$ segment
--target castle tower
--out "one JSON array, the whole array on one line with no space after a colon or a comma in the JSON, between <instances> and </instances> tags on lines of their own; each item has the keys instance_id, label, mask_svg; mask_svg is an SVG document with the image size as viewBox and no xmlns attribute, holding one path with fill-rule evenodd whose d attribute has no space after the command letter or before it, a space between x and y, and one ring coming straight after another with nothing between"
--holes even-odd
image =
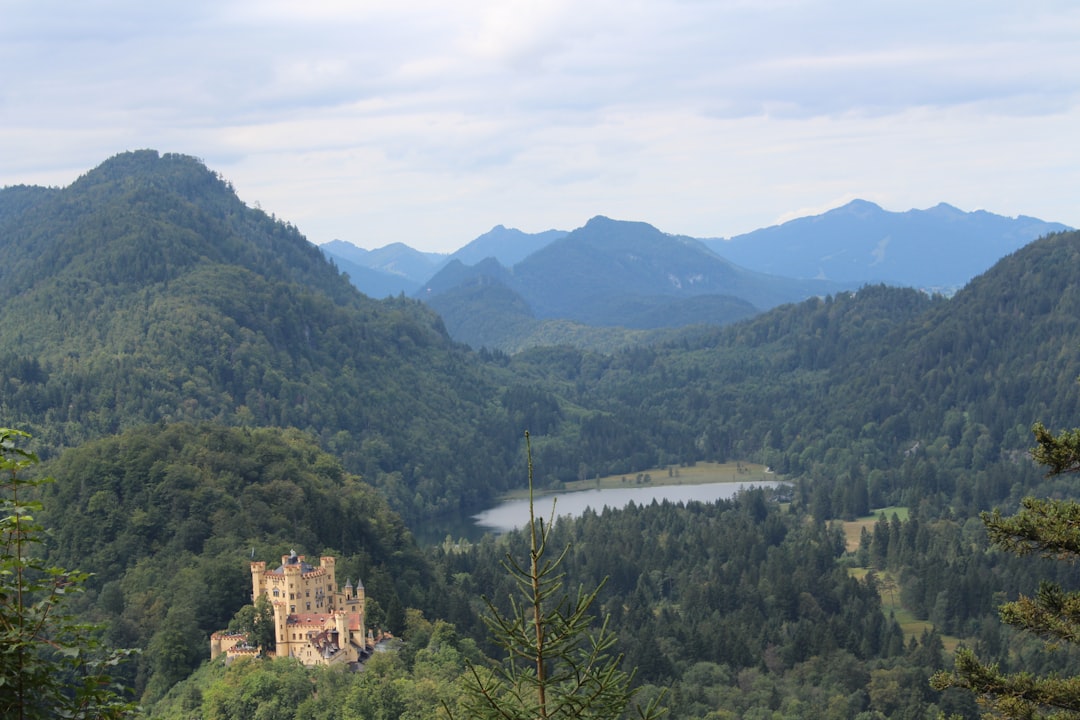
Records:
<instances>
[{"instance_id":1,"label":"castle tower","mask_svg":"<svg viewBox=\"0 0 1080 720\"><path fill-rule=\"evenodd\" d=\"M258 597L266 592L266 586L264 581L264 577L266 569L266 562L261 561L255 562L250 562L250 568L252 579L252 588L253 586L252 601L253 605L257 601Z\"/></svg>"},{"instance_id":2,"label":"castle tower","mask_svg":"<svg viewBox=\"0 0 1080 720\"><path fill-rule=\"evenodd\" d=\"M343 612L337 612L334 616L335 629L337 631L339 647L346 647L350 641L350 637L348 631L347 615Z\"/></svg>"},{"instance_id":3,"label":"castle tower","mask_svg":"<svg viewBox=\"0 0 1080 720\"><path fill-rule=\"evenodd\" d=\"M288 617L287 607L285 601L276 601L272 603L274 614L276 641L276 655L279 657L287 657L290 653L290 640L287 627Z\"/></svg>"}]
</instances>

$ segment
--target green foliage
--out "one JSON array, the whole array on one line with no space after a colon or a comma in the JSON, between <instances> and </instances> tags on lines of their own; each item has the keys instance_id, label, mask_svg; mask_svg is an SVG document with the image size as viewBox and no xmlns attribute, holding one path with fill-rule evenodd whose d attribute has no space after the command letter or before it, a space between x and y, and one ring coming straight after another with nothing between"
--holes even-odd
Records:
<instances>
[{"instance_id":1,"label":"green foliage","mask_svg":"<svg viewBox=\"0 0 1080 720\"><path fill-rule=\"evenodd\" d=\"M7 188L0 195L0 417L18 417L61 482L45 488L41 523L55 530L42 547L49 562L95 573L68 602L82 619L103 623L109 645L161 648L176 665L144 655L123 678L152 699L206 657L206 633L221 628L248 599L246 564L253 546L264 559L290 548L339 555L339 573L364 578L374 617L397 632L411 626L412 608L453 621L463 635L484 638L478 596L507 597L516 590L497 571L505 549L489 540L429 566L384 498L416 526L428 514L472 508L524 475L519 426L531 426L542 487L583 476L634 473L701 460L761 460L795 482L787 512L756 494L707 508L654 507L593 514L550 528L552 546L573 542L564 564L567 586L599 587L595 601L645 696L670 683L674 716L769 713L800 717L929 712L957 696L928 691L919 670L933 651L905 644L895 621L882 613L874 583L890 579L904 611L964 640L1003 669L1064 670L1044 648L1011 635L990 617L996 598L1036 593L1039 575L1068 587L1075 572L987 551L979 510L1016 507L1024 493L1073 498L1076 490L1063 477L1040 478L1023 453L1028 425L1039 416L1054 426L1076 412L1080 333L1077 232L1045 238L1010 256L951 299L880 286L785 306L727 328L687 328L646 346L625 347L629 333L600 340L610 353L546 346L515 355L470 351L449 341L440 320L418 303L399 298L378 303L355 293L296 229L240 202L227 183L192 158L142 151L118 156L65 189ZM876 568L876 579L855 582L839 565L838 536L823 523L887 505L911 506L911 520L886 518L869 533L861 555ZM412 704L422 647L408 650L385 676L387 703L371 710L389 716ZM551 342L577 342L576 328L537 328ZM1069 457L1045 456L1051 468L1069 469ZM693 669L700 686L679 680Z\"/></svg>"},{"instance_id":2,"label":"green foliage","mask_svg":"<svg viewBox=\"0 0 1080 720\"><path fill-rule=\"evenodd\" d=\"M633 473L693 460L752 459L790 476L813 479L815 511L824 519L853 517L870 505L925 503L927 512L973 514L1010 499L1013 453L1023 447L1026 424L1038 416L1059 423L1075 407L1080 364L1060 349L1080 343L1079 288L1064 269L1076 261L1076 232L1045 238L1010 256L950 300L881 286L785 306L727 328L696 327L649 340L651 347L625 347L629 335L599 340L611 354L547 348L513 357L471 352L449 341L442 321L419 303L401 298L377 302L358 294L296 229L240 202L228 184L192 158L143 151L117 156L60 191L11 187L0 192L0 301L0 412L33 428L42 456L144 423L211 420L237 426L293 426L310 432L352 472L363 474L408 521L476 506L524 475L514 410L502 404L505 390L528 385L554 398L561 410L556 424L533 429L545 486L580 476ZM577 342L573 328L544 331L542 342Z\"/></svg>"},{"instance_id":3,"label":"green foliage","mask_svg":"<svg viewBox=\"0 0 1080 720\"><path fill-rule=\"evenodd\" d=\"M957 653L954 670L937 674L932 680L936 688L959 687L974 691L996 712L1008 718L1080 718L1080 676L1063 677L1058 675L1040 676L1029 670L1011 673L1002 671L999 664L982 664L971 650L963 649ZM1005 518L998 510L981 515L990 537L997 546L1021 556L1031 553L1074 562L1080 555L1080 505L1075 500L1043 499L1027 497L1016 515ZM1023 596L1002 606L1000 612L1002 622L1042 637L1054 648L1060 643L1080 644L1080 591L1064 591L1059 583L1043 580L1035 596ZM1065 431L1055 438L1040 423L1033 427L1038 444L1032 455L1048 467L1050 475L1077 471L1080 467L1080 430Z\"/></svg>"},{"instance_id":4,"label":"green foliage","mask_svg":"<svg viewBox=\"0 0 1080 720\"><path fill-rule=\"evenodd\" d=\"M152 720L189 720L193 718L303 718L307 720L341 720L345 718L371 718L381 720L427 720L438 716L442 705L457 703L466 660L479 661L479 655L472 641L460 637L451 625L437 621L429 625L428 634L412 648L412 668L407 665L403 654L393 649L377 653L366 662L362 672L352 673L342 667L306 667L291 659L240 659L227 666L220 662L205 664L147 710Z\"/></svg>"},{"instance_id":5,"label":"green foliage","mask_svg":"<svg viewBox=\"0 0 1080 720\"><path fill-rule=\"evenodd\" d=\"M267 596L261 594L254 605L244 605L235 615L228 628L230 632L244 634L251 645L260 649L261 652L272 652L276 646L276 634L275 630L273 608Z\"/></svg>"},{"instance_id":6,"label":"green foliage","mask_svg":"<svg viewBox=\"0 0 1080 720\"><path fill-rule=\"evenodd\" d=\"M518 594L510 596L510 611L504 614L494 603L487 601L489 614L483 617L494 639L505 654L501 665L491 669L470 664L463 709L466 717L512 720L591 718L620 718L634 696L633 674L620 669L621 657L611 654L617 639L605 620L598 630L592 630L591 609L603 584L590 591L579 589L574 600L564 591L561 566L570 548L568 544L556 558L548 557L551 522L546 526L534 513L531 445L525 432L529 462L530 519L528 529L530 544L528 564L521 563L508 553L502 565L517 586ZM641 718L654 718L660 715L656 701L639 710Z\"/></svg>"},{"instance_id":7,"label":"green foliage","mask_svg":"<svg viewBox=\"0 0 1080 720\"><path fill-rule=\"evenodd\" d=\"M374 489L342 469L340 462L319 450L311 437L295 430L230 428L219 425L179 423L138 428L70 450L46 464L49 471L65 480L45 489L51 510L46 519L56 528L46 546L51 562L84 566L96 573L78 609L106 625L111 643L145 649L129 682L150 701L188 674L209 655L209 634L226 626L237 611L252 600L249 562L253 549L262 559L279 557L293 547L310 555L340 554L339 575L365 579L367 595L383 607L420 605L423 588L431 584L430 571L403 523Z\"/></svg>"},{"instance_id":8,"label":"green foliage","mask_svg":"<svg viewBox=\"0 0 1080 720\"><path fill-rule=\"evenodd\" d=\"M20 202L16 192L0 223L0 413L33 427L43 456L145 423L212 420L238 426L292 426L310 431L352 471L381 487L398 510L412 517L455 508L505 487L505 463L517 445L499 449L477 435L487 399L498 393L464 349L450 342L438 318L418 302L398 299L376 302L358 293L296 229L240 202L227 184L193 158L144 151L117 156L67 188ZM454 449L473 446L484 463Z\"/></svg>"},{"instance_id":9,"label":"green foliage","mask_svg":"<svg viewBox=\"0 0 1080 720\"><path fill-rule=\"evenodd\" d=\"M0 716L7 718L117 718L129 716L136 707L123 696L127 693L112 677L116 667L128 654L124 652L103 650L96 636L97 628L77 620L70 609L69 598L81 592L89 576L82 572L68 570L45 563L37 551L45 531L33 516L41 510L41 503L29 498L46 480L27 480L22 475L38 458L18 445L30 437L24 432L0 427L0 485L4 494L0 500Z\"/></svg>"}]
</instances>

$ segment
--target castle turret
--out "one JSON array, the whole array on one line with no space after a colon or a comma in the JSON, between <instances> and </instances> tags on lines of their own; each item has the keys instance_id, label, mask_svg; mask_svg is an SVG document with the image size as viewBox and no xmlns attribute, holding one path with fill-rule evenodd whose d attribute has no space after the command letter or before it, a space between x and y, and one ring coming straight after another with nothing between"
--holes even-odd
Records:
<instances>
[{"instance_id":1,"label":"castle turret","mask_svg":"<svg viewBox=\"0 0 1080 720\"><path fill-rule=\"evenodd\" d=\"M285 657L289 655L289 645L290 641L287 624L288 620L288 613L285 601L275 601L273 603L276 639L276 655L279 657Z\"/></svg>"},{"instance_id":2,"label":"castle turret","mask_svg":"<svg viewBox=\"0 0 1080 720\"><path fill-rule=\"evenodd\" d=\"M260 561L252 561L250 565L253 592L252 593L252 603L254 604L258 597L266 592L266 588L264 578L266 567L266 562Z\"/></svg>"},{"instance_id":3,"label":"castle turret","mask_svg":"<svg viewBox=\"0 0 1080 720\"><path fill-rule=\"evenodd\" d=\"M350 637L348 631L347 615L343 612L337 612L334 617L335 628L337 632L338 642L339 647L344 647L348 644Z\"/></svg>"}]
</instances>

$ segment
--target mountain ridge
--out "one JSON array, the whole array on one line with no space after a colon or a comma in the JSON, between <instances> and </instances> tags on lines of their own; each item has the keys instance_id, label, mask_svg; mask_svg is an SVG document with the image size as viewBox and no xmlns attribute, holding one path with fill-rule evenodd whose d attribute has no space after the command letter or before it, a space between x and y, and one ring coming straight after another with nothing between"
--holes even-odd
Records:
<instances>
[{"instance_id":1,"label":"mountain ridge","mask_svg":"<svg viewBox=\"0 0 1080 720\"><path fill-rule=\"evenodd\" d=\"M735 236L693 238L729 261L753 271L793 278L825 279L866 284L881 282L935 291L953 292L1004 255L1041 236L1072 229L1066 225L1021 214L1013 218L984 210L964 211L944 201L925 209L890 211L869 200L855 199L841 206ZM569 233L553 230L531 235L499 225L453 253L442 255L444 262L456 257L469 266L486 257L495 257L507 268ZM416 287L395 287L411 295L443 266L436 261L427 277L411 274ZM331 254L347 255L343 241L335 241ZM814 240L832 244L827 250L814 251ZM891 270L890 266L897 254L903 259L903 265ZM520 236L528 237L523 249L515 244ZM915 245L904 254L897 251L904 244ZM378 284L365 281L359 287L374 287ZM956 250L946 255L941 253L952 246ZM506 238L514 241L500 244Z\"/></svg>"},{"instance_id":2,"label":"mountain ridge","mask_svg":"<svg viewBox=\"0 0 1080 720\"><path fill-rule=\"evenodd\" d=\"M454 318L448 325L455 339L474 345L517 351L532 344L534 338L548 335L534 323L522 321L519 308L523 304L540 324L557 321L593 327L622 328L631 331L669 329L694 324L727 324L783 303L854 288L843 284L772 277L740 268L722 258L697 239L667 234L644 222L615 220L599 215L577 229L535 251L509 269L490 258L471 267L454 260L433 277L416 296L438 309L443 318ZM482 302L482 297L494 298L487 285L498 283L521 302ZM466 312L485 316L477 322L464 318ZM456 287L453 296L444 295Z\"/></svg>"},{"instance_id":3,"label":"mountain ridge","mask_svg":"<svg viewBox=\"0 0 1080 720\"><path fill-rule=\"evenodd\" d=\"M892 213L867 200L855 200L819 215L804 217L729 238L715 238L704 241L714 251L738 264L765 272L794 277L826 277L841 281L880 282L909 287L954 291L998 260L1040 236L1072 229L1060 223L1048 222L1022 215L1011 218L980 210L966 212L944 202L927 209ZM855 217L857 224L847 222Z\"/></svg>"},{"instance_id":4,"label":"mountain ridge","mask_svg":"<svg viewBox=\"0 0 1080 720\"><path fill-rule=\"evenodd\" d=\"M0 412L22 419L44 449L72 446L142 423L213 420L237 425L290 426L307 429L335 448L350 472L363 473L404 515L430 513L453 493L457 504L508 475L499 469L509 452L469 438L471 422L485 413L479 399L491 395L490 381L463 369L470 362L464 350L451 341L439 316L418 302L401 298L377 302L359 292L292 226L244 205L226 183L193 158L143 151L116 156L67 187L21 210L0 217ZM465 443L478 449L479 456L453 456L448 449ZM438 435L441 443L420 442L420 438ZM477 486L465 491L463 477Z\"/></svg>"}]
</instances>

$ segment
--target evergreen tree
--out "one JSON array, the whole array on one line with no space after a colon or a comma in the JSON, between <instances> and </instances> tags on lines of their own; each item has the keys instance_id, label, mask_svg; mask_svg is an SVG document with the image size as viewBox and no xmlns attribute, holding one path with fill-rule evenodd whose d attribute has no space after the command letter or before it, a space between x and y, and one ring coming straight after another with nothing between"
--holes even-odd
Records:
<instances>
[{"instance_id":1,"label":"evergreen tree","mask_svg":"<svg viewBox=\"0 0 1080 720\"><path fill-rule=\"evenodd\" d=\"M46 565L35 550L45 530L34 522L33 515L41 509L40 503L29 498L36 487L49 480L25 480L20 474L38 461L36 456L16 445L30 437L24 432L0 427L0 487L4 493L0 499L0 717L27 720L34 718L121 718L134 711L134 704L126 702L110 674L125 653L102 651L94 638L95 628L76 621L64 606L67 599L81 590L88 574Z\"/></svg>"},{"instance_id":2,"label":"evergreen tree","mask_svg":"<svg viewBox=\"0 0 1080 720\"><path fill-rule=\"evenodd\" d=\"M605 622L595 631L590 611L603 583L588 593L581 587L573 600L564 590L561 566L570 548L568 544L554 560L549 555L548 542L554 516L554 509L547 525L534 515L531 443L526 432L530 502L530 547L528 563L521 563L508 552L503 565L519 587L522 600L511 596L509 612L504 612L486 598L489 614L484 619L496 642L507 655L498 667L479 667L470 663L466 683L467 693L460 705L469 718L513 720L544 720L560 718L616 719L622 716L637 692L632 688L633 674L620 669L622 657L611 653L616 637ZM660 716L657 697L644 708L637 708L640 718L654 718Z\"/></svg>"},{"instance_id":3,"label":"evergreen tree","mask_svg":"<svg viewBox=\"0 0 1080 720\"><path fill-rule=\"evenodd\" d=\"M997 664L983 665L970 649L959 649L952 673L939 672L930 681L935 688L963 687L977 693L987 705L1004 717L1029 720L1035 718L1080 718L1080 676L1064 677L1055 674L1038 676L1030 672L1003 673ZM1004 518L999 510L981 515L991 540L998 547L1022 556L1034 553L1047 557L1065 560L1080 559L1080 503L1067 500L1026 497L1017 515ZM1034 597L1023 596L1000 607L1000 616L1003 622L1039 635L1051 646L1063 643L1080 644L1080 591L1066 591L1058 583L1042 581ZM1065 431L1056 437L1039 422L1033 429L1038 445L1032 450L1032 458L1047 467L1050 476L1080 472L1080 429Z\"/></svg>"}]
</instances>

